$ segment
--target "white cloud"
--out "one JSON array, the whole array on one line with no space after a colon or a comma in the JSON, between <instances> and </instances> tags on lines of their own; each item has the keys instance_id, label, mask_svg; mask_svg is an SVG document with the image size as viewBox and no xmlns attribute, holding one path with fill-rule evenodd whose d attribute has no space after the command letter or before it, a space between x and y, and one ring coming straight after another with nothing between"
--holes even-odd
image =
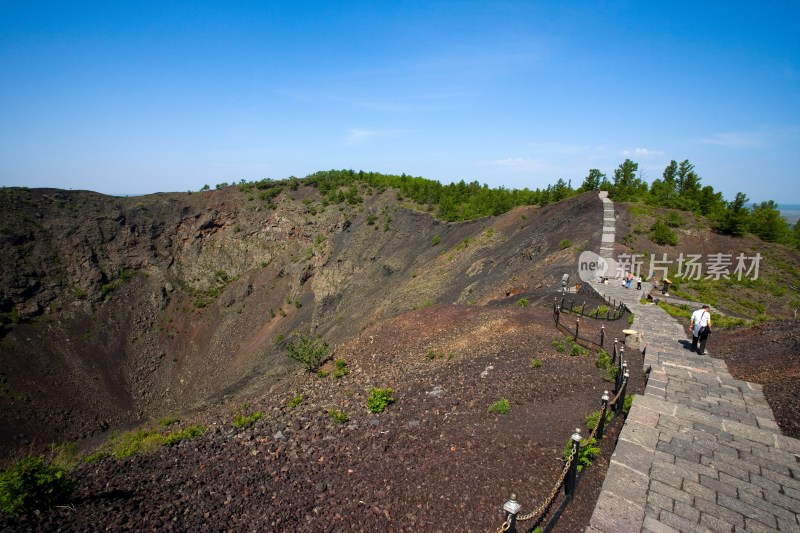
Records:
<instances>
[{"instance_id":1,"label":"white cloud","mask_svg":"<svg viewBox=\"0 0 800 533\"><path fill-rule=\"evenodd\" d=\"M662 157L665 155L663 151L637 147L636 149L630 150L626 149L621 151L619 155L626 157L646 158L651 157Z\"/></svg>"}]
</instances>

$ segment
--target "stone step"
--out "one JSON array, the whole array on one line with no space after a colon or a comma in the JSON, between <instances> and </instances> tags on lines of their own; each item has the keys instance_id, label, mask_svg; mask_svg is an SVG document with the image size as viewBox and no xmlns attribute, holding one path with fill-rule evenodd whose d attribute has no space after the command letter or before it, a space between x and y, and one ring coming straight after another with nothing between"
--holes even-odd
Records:
<instances>
[{"instance_id":1,"label":"stone step","mask_svg":"<svg viewBox=\"0 0 800 533\"><path fill-rule=\"evenodd\" d=\"M608 285L591 285L605 297L624 302L634 314L633 328L642 333L645 341L645 368L651 368L644 395L637 395L619 437L587 533L702 531L800 531L800 440L782 436L760 385L737 380L729 374L725 360L697 355L686 348L691 341L684 326L686 321L680 322L655 305L638 303L643 292L622 288L616 281ZM604 198L604 213L614 205ZM643 289L650 291L651 285L645 282ZM600 252L611 253L610 246Z\"/></svg>"}]
</instances>

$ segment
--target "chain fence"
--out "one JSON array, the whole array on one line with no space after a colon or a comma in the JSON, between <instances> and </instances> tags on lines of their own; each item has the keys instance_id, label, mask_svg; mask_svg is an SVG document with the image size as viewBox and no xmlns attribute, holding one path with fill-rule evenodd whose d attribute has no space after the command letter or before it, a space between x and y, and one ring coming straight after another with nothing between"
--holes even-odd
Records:
<instances>
[{"instance_id":1,"label":"chain fence","mask_svg":"<svg viewBox=\"0 0 800 533\"><path fill-rule=\"evenodd\" d=\"M564 467L547 496L531 512L520 514L522 507L517 501L517 495L513 492L509 499L503 506L503 522L495 533L517 533L517 524L532 521L528 531L536 531L549 515L553 505L560 491L564 488L564 498L559 509L550 520L543 531L549 531L572 498L579 482L578 467L583 451L602 439L608 416L611 415L610 420L620 415L624 415L626 395L629 375L624 355L624 347L619 345L617 338L611 343L606 343L604 326L600 329L599 342L580 336L580 317L589 317L602 320L616 320L621 319L627 309L623 304L599 295L593 288L587 289L579 287L577 292L590 290L612 306L600 313L585 314L586 301L580 306L574 331L562 323L561 316L564 312L577 313L574 306L576 299L567 300L566 295L560 300L555 297L553 306L554 320L557 329L573 337L576 343L580 341L602 349L608 344L610 349L611 363L618 368L615 379L612 398L608 390L601 396L601 407L597 421L592 429L588 438L581 437L579 428L570 436L571 450L564 460Z\"/></svg>"}]
</instances>

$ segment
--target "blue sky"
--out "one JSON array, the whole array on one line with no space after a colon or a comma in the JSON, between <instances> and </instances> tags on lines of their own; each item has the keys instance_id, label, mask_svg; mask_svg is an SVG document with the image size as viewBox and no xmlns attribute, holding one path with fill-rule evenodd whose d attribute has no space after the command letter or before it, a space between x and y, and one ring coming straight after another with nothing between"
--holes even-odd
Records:
<instances>
[{"instance_id":1,"label":"blue sky","mask_svg":"<svg viewBox=\"0 0 800 533\"><path fill-rule=\"evenodd\" d=\"M511 188L542 188L562 177L578 186L592 167L609 174L627 157L638 163L646 181L658 178L669 161L689 159L702 179L730 199L740 190L754 199L800 204L800 4L796 2L561 2L469 1L207 2L49 2L0 0L0 185L86 189L112 194L197 190L205 184L305 175L323 169L348 168L417 175L446 182L462 179Z\"/></svg>"}]
</instances>

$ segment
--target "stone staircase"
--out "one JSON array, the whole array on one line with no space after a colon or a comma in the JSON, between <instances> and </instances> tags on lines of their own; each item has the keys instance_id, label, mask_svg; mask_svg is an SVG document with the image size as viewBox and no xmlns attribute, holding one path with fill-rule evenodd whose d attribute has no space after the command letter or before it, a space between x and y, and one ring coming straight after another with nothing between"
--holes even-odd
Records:
<instances>
[{"instance_id":1,"label":"stone staircase","mask_svg":"<svg viewBox=\"0 0 800 533\"><path fill-rule=\"evenodd\" d=\"M643 334L645 342L645 368L651 369L644 395L637 395L619 438L605 481L587 532L694 532L785 531L800 532L800 441L781 435L759 385L733 379L723 360L698 355L688 349L690 343L682 325L655 304L640 304L641 292L614 284L594 286L603 295L623 301L635 315L632 327ZM613 203L601 192L604 209L603 232L600 256L611 257L615 236ZM714 350L712 337L708 351Z\"/></svg>"}]
</instances>

